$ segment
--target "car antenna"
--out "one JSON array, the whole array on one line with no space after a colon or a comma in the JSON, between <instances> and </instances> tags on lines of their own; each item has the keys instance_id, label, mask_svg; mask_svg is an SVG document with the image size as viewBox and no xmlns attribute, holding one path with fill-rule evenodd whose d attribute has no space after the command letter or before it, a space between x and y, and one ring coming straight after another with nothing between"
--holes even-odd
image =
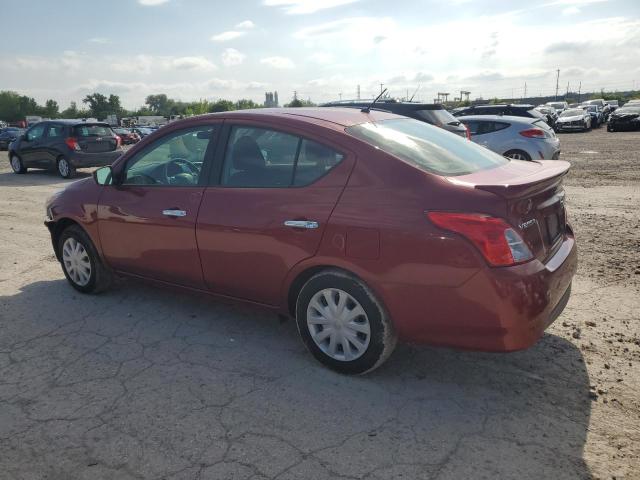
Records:
<instances>
[{"instance_id":1,"label":"car antenna","mask_svg":"<svg viewBox=\"0 0 640 480\"><path fill-rule=\"evenodd\" d=\"M421 87L420 83L409 100L410 103L411 101L412 103L413 99L420 88Z\"/></svg>"},{"instance_id":2,"label":"car antenna","mask_svg":"<svg viewBox=\"0 0 640 480\"><path fill-rule=\"evenodd\" d=\"M370 113L370 110L375 103L382 97L387 90L386 87L368 106L362 109L361 108L361 112L366 113Z\"/></svg>"}]
</instances>

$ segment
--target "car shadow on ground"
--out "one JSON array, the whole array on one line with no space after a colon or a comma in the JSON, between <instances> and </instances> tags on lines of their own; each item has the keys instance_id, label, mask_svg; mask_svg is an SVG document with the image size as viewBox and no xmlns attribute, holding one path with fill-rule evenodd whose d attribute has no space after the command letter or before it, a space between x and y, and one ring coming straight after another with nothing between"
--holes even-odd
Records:
<instances>
[{"instance_id":1,"label":"car shadow on ground","mask_svg":"<svg viewBox=\"0 0 640 480\"><path fill-rule=\"evenodd\" d=\"M84 169L76 171L76 176L72 179L64 179L54 170L42 170L30 169L26 174L16 174L12 171L0 172L0 187L17 187L46 185L60 183L69 183L75 180L91 177L91 170Z\"/></svg>"},{"instance_id":2,"label":"car shadow on ground","mask_svg":"<svg viewBox=\"0 0 640 480\"><path fill-rule=\"evenodd\" d=\"M149 478L248 478L257 475L282 478L439 478L570 479L591 477L582 456L590 418L589 380L580 350L564 339L548 334L530 350L505 355L454 351L426 347L400 346L385 365L369 375L357 377L340 376L318 365L300 343L294 322L263 311L222 304L208 297L162 289L131 281L121 282L114 290L95 296L78 294L64 280L30 283L13 295L0 297L0 379L0 412L7 416L0 423L0 467L3 471L39 475L55 472L95 478L117 474L119 479L137 475Z\"/></svg>"}]
</instances>

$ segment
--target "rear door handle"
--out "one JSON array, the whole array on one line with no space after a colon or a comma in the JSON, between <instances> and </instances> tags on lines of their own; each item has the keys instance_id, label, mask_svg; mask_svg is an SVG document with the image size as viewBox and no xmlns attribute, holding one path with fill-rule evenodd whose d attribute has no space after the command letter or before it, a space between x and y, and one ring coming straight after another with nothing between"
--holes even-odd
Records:
<instances>
[{"instance_id":1,"label":"rear door handle","mask_svg":"<svg viewBox=\"0 0 640 480\"><path fill-rule=\"evenodd\" d=\"M314 221L300 220L288 220L284 222L285 226L294 228L317 229L319 226L318 222Z\"/></svg>"},{"instance_id":2,"label":"rear door handle","mask_svg":"<svg viewBox=\"0 0 640 480\"><path fill-rule=\"evenodd\" d=\"M188 214L185 210L173 209L167 209L162 211L162 214L166 216L175 217L184 217Z\"/></svg>"}]
</instances>

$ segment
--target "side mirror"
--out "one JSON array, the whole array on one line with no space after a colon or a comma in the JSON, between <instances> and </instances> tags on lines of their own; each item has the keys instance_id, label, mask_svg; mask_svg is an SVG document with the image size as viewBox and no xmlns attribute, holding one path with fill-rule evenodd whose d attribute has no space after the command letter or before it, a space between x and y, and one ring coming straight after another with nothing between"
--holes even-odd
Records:
<instances>
[{"instance_id":1,"label":"side mirror","mask_svg":"<svg viewBox=\"0 0 640 480\"><path fill-rule=\"evenodd\" d=\"M106 166L98 169L93 172L93 177L95 181L98 185L111 185L113 182L113 174L111 166Z\"/></svg>"}]
</instances>

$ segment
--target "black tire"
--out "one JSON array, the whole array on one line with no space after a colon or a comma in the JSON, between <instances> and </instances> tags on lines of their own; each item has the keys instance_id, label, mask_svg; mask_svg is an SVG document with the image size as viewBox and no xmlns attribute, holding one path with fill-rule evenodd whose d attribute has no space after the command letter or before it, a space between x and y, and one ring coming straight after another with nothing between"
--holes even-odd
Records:
<instances>
[{"instance_id":1,"label":"black tire","mask_svg":"<svg viewBox=\"0 0 640 480\"><path fill-rule=\"evenodd\" d=\"M300 291L296 303L296 321L299 333L307 348L317 360L327 367L340 373L357 375L369 372L380 366L392 354L397 342L397 335L389 317L381 303L364 283L355 277L343 271L335 269L329 269L316 274L307 281ZM323 351L313 339L307 320L307 314L310 303L314 296L325 289L339 289L346 293L358 302L365 312L370 331L368 345L362 354L353 360L336 359Z\"/></svg>"},{"instance_id":2,"label":"black tire","mask_svg":"<svg viewBox=\"0 0 640 480\"><path fill-rule=\"evenodd\" d=\"M59 175L63 178L68 179L74 178L76 174L76 168L64 157L62 156L57 159L56 163L56 167Z\"/></svg>"},{"instance_id":3,"label":"black tire","mask_svg":"<svg viewBox=\"0 0 640 480\"><path fill-rule=\"evenodd\" d=\"M10 164L14 173L19 174L23 174L27 172L27 168L24 165L21 158L17 155L15 153L10 156Z\"/></svg>"},{"instance_id":4,"label":"black tire","mask_svg":"<svg viewBox=\"0 0 640 480\"><path fill-rule=\"evenodd\" d=\"M113 275L109 269L105 267L93 243L87 233L79 225L73 225L66 228L59 237L57 246L60 258L61 265L66 278L75 289L83 293L98 293L107 290L111 285L113 281ZM74 280L67 269L63 255L63 249L66 241L71 238L83 246L87 255L91 268L89 279L86 284L80 284Z\"/></svg>"},{"instance_id":5,"label":"black tire","mask_svg":"<svg viewBox=\"0 0 640 480\"><path fill-rule=\"evenodd\" d=\"M531 157L530 156L527 152L521 150L513 149L515 150L510 150L504 153L503 156L506 157L520 160L531 161ZM516 157L516 155L518 156L520 157Z\"/></svg>"}]
</instances>

